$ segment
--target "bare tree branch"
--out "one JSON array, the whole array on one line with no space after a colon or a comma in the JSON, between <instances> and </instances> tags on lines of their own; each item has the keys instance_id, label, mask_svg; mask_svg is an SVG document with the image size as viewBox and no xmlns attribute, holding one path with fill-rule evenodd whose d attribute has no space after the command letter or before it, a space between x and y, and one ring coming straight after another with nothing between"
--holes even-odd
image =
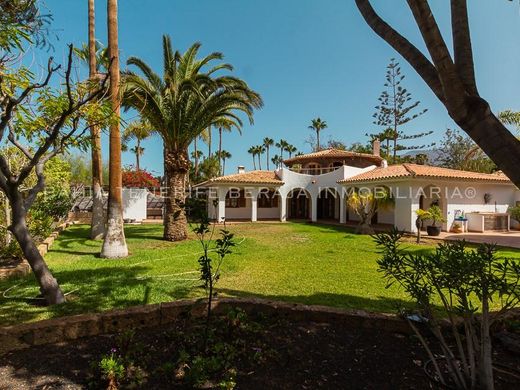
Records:
<instances>
[{"instance_id":1,"label":"bare tree branch","mask_svg":"<svg viewBox=\"0 0 520 390\"><path fill-rule=\"evenodd\" d=\"M372 30L404 57L423 79L441 102L445 103L445 97L437 70L431 62L413 44L394 29L379 16L371 5L370 0L356 0L357 7L365 20Z\"/></svg>"},{"instance_id":2,"label":"bare tree branch","mask_svg":"<svg viewBox=\"0 0 520 390\"><path fill-rule=\"evenodd\" d=\"M20 143L17 139L11 124L8 125L9 129L8 140L15 146L30 160L34 157L33 156L28 149L21 144Z\"/></svg>"},{"instance_id":3,"label":"bare tree branch","mask_svg":"<svg viewBox=\"0 0 520 390\"><path fill-rule=\"evenodd\" d=\"M470 35L468 15L467 4L467 0L451 0L451 14L452 32L455 64L457 72L468 93L472 95L478 95L475 76L474 67L472 47Z\"/></svg>"},{"instance_id":4,"label":"bare tree branch","mask_svg":"<svg viewBox=\"0 0 520 390\"><path fill-rule=\"evenodd\" d=\"M44 164L45 163L39 162L35 168L35 173L37 177L37 181L36 185L29 190L27 196L24 201L24 205L26 210L30 208L36 199L38 193L42 191L45 187Z\"/></svg>"}]
</instances>

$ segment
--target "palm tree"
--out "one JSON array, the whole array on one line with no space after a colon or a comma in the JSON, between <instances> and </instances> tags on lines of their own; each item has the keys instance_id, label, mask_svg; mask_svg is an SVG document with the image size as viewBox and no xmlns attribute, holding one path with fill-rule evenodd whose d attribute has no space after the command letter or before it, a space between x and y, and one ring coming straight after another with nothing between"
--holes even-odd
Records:
<instances>
[{"instance_id":1,"label":"palm tree","mask_svg":"<svg viewBox=\"0 0 520 390\"><path fill-rule=\"evenodd\" d=\"M101 257L110 258L119 258L128 256L128 251L125 239L122 208L122 183L121 160L121 136L119 123L120 107L121 102L119 89L120 85L120 74L118 41L117 0L108 0L107 5L108 29L108 46L109 56L111 60L109 70L110 77L109 92L111 107L117 118L110 126L110 143L109 147L110 151L109 172L109 191L107 221L107 228L101 252Z\"/></svg>"},{"instance_id":2,"label":"palm tree","mask_svg":"<svg viewBox=\"0 0 520 390\"><path fill-rule=\"evenodd\" d=\"M311 125L308 128L316 132L317 143L316 150L319 151L320 149L320 132L328 127L326 121L324 121L319 117L314 119L311 121Z\"/></svg>"},{"instance_id":3,"label":"palm tree","mask_svg":"<svg viewBox=\"0 0 520 390\"><path fill-rule=\"evenodd\" d=\"M221 164L222 156L221 158L222 148L222 137L223 131L230 132L231 132L234 126L234 122L226 119L224 119L214 124L218 127L219 133L219 141L218 158L219 164ZM236 128L239 133L241 136L241 128Z\"/></svg>"},{"instance_id":4,"label":"palm tree","mask_svg":"<svg viewBox=\"0 0 520 390\"><path fill-rule=\"evenodd\" d=\"M258 152L256 146L252 146L248 149L248 153L252 155L253 163L253 169L256 170L256 156Z\"/></svg>"},{"instance_id":5,"label":"palm tree","mask_svg":"<svg viewBox=\"0 0 520 390\"><path fill-rule=\"evenodd\" d=\"M274 145L279 148L280 148L280 156L279 156L282 161L283 159L283 153L285 149L289 144L288 142L282 139Z\"/></svg>"},{"instance_id":6,"label":"palm tree","mask_svg":"<svg viewBox=\"0 0 520 390\"><path fill-rule=\"evenodd\" d=\"M231 153L225 150L221 150L222 168L221 175L225 175L225 162L226 160L231 158L232 157Z\"/></svg>"},{"instance_id":7,"label":"palm tree","mask_svg":"<svg viewBox=\"0 0 520 390\"><path fill-rule=\"evenodd\" d=\"M199 161L203 156L203 152L199 150L195 149L191 154L191 156L194 160L194 170L195 180L197 180L199 176ZM195 142L196 145L196 139L194 142Z\"/></svg>"},{"instance_id":8,"label":"palm tree","mask_svg":"<svg viewBox=\"0 0 520 390\"><path fill-rule=\"evenodd\" d=\"M213 53L201 59L196 58L201 46L198 42L193 45L183 54L173 50L169 36L165 35L163 39L163 77L158 76L143 60L133 57L129 58L128 64L137 68L142 75L129 71L125 77L125 105L137 109L141 114L163 138L165 162L165 172L167 192L165 201L164 238L173 241L184 240L187 236L187 222L183 206L185 199L185 179L190 167L190 161L188 157L188 148L195 138L200 136L204 130L225 120L233 121L233 127L241 128L243 124L238 114L243 112L253 124L253 109L262 107L262 98L242 80L228 75L215 76L215 73L233 69L229 64L220 63L213 66L214 61L220 61L223 57L221 53Z\"/></svg>"},{"instance_id":9,"label":"palm tree","mask_svg":"<svg viewBox=\"0 0 520 390\"><path fill-rule=\"evenodd\" d=\"M94 240L98 240L102 239L105 233L105 216L103 204L103 192L102 187L103 183L102 166L101 139L101 128L97 125L93 123L90 127L91 145L92 183L93 199L90 238ZM109 61L107 49L103 48L96 40L95 35L95 7L94 0L88 0L88 45L84 44L81 49L74 50L76 56L89 67L89 78L91 83L98 84L100 76L101 70L107 71Z\"/></svg>"},{"instance_id":10,"label":"palm tree","mask_svg":"<svg viewBox=\"0 0 520 390\"><path fill-rule=\"evenodd\" d=\"M266 162L267 170L270 170L269 163L270 159L269 154L270 147L274 145L274 140L268 137L265 137L263 141L263 146L265 147L266 153Z\"/></svg>"},{"instance_id":11,"label":"palm tree","mask_svg":"<svg viewBox=\"0 0 520 390\"><path fill-rule=\"evenodd\" d=\"M285 147L285 152L286 150L289 154L289 158L291 158L293 153L297 152L297 148L294 146L290 144Z\"/></svg>"},{"instance_id":12,"label":"palm tree","mask_svg":"<svg viewBox=\"0 0 520 390\"><path fill-rule=\"evenodd\" d=\"M147 121L141 119L132 122L126 127L123 133L123 143L125 144L131 140L135 140L136 144L134 148L129 150L136 155L136 170L140 172L140 158L144 152L144 148L140 146L143 141L149 138L154 134L154 130Z\"/></svg>"},{"instance_id":13,"label":"palm tree","mask_svg":"<svg viewBox=\"0 0 520 390\"><path fill-rule=\"evenodd\" d=\"M258 169L261 170L262 170L261 162L261 158L263 154L264 152L265 154L265 149L263 145L258 145L255 147L256 149L258 160Z\"/></svg>"},{"instance_id":14,"label":"palm tree","mask_svg":"<svg viewBox=\"0 0 520 390\"><path fill-rule=\"evenodd\" d=\"M276 166L274 167L279 168L281 164L282 160L280 156L279 155L275 155L271 160L271 162Z\"/></svg>"}]
</instances>

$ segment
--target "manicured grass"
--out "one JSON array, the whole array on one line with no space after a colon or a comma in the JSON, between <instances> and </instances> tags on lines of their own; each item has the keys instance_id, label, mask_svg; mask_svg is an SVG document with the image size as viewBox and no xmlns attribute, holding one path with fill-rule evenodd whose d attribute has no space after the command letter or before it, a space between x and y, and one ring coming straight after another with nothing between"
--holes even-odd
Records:
<instances>
[{"instance_id":1,"label":"manicured grass","mask_svg":"<svg viewBox=\"0 0 520 390\"><path fill-rule=\"evenodd\" d=\"M376 261L378 257L375 246L370 237L356 235L349 229L335 226L288 223L233 224L228 228L236 233L238 245L224 263L221 278L217 285L218 293L228 296L254 296L278 300L394 313L398 307L409 304L403 291L397 288L385 289L385 283L377 269ZM129 259L109 260L99 258L100 243L88 239L88 226L74 226L63 232L45 258L65 292L69 294L67 304L50 307L38 307L26 298L37 296L38 290L33 276L0 282L0 292L13 287L0 298L0 321L2 325L72 314L91 312L142 304L163 302L183 298L204 296L204 291L200 286L197 261L201 248L194 238L179 244L161 241L162 225L144 225L126 227L127 242L131 253ZM406 244L409 251L429 251L432 247ZM520 251L503 250L501 254L510 257L520 257Z\"/></svg>"}]
</instances>

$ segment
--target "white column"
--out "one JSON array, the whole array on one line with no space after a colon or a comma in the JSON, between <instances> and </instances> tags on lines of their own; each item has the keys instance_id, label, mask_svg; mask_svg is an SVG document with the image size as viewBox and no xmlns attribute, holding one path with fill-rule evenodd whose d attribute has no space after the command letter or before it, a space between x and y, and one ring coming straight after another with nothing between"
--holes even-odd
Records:
<instances>
[{"instance_id":1,"label":"white column","mask_svg":"<svg viewBox=\"0 0 520 390\"><path fill-rule=\"evenodd\" d=\"M251 190L246 190L246 198L248 193L251 198L251 222L255 222L257 221L258 209L257 205L259 190L257 189L249 189Z\"/></svg>"},{"instance_id":2,"label":"white column","mask_svg":"<svg viewBox=\"0 0 520 390\"><path fill-rule=\"evenodd\" d=\"M279 202L280 220L281 222L285 222L287 219L287 197L285 196L280 195L279 198Z\"/></svg>"},{"instance_id":3,"label":"white column","mask_svg":"<svg viewBox=\"0 0 520 390\"><path fill-rule=\"evenodd\" d=\"M345 197L343 193L343 191L341 191L339 195L339 201L340 205L339 212L340 213L339 218L339 222L342 224L346 223L346 202Z\"/></svg>"},{"instance_id":4,"label":"white column","mask_svg":"<svg viewBox=\"0 0 520 390\"><path fill-rule=\"evenodd\" d=\"M218 193L218 217L217 222L221 223L225 221L225 204L226 196L228 189L229 188L218 188L217 195Z\"/></svg>"},{"instance_id":5,"label":"white column","mask_svg":"<svg viewBox=\"0 0 520 390\"><path fill-rule=\"evenodd\" d=\"M317 222L317 209L318 195L311 195L311 221L313 222Z\"/></svg>"}]
</instances>

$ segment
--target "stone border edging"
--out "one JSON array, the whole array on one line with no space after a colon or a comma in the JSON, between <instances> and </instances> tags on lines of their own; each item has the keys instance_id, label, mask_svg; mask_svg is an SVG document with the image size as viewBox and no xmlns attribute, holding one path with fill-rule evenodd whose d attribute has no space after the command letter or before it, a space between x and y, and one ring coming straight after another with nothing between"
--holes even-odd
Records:
<instances>
[{"instance_id":1,"label":"stone border edging","mask_svg":"<svg viewBox=\"0 0 520 390\"><path fill-rule=\"evenodd\" d=\"M31 268L29 264L26 259L23 259L22 262L13 268L4 268L0 267L0 280L4 280L15 276L20 277L25 276L31 273ZM52 245L61 232L65 230L69 226L74 224L74 222L64 222L56 227L56 228L42 243L37 246L38 250L42 257L45 256Z\"/></svg>"},{"instance_id":2,"label":"stone border edging","mask_svg":"<svg viewBox=\"0 0 520 390\"><path fill-rule=\"evenodd\" d=\"M16 350L28 348L34 346L74 340L80 338L115 333L132 328L143 328L169 324L179 319L191 316L196 318L204 316L206 311L206 301L200 300L184 300L140 306L136 306L121 310L114 310L93 314L83 314L58 318L31 323L4 327L0 327L0 355ZM225 298L214 301L214 313L222 314L231 308L241 308L249 314L260 312L279 317L285 317L294 321L337 322L354 327L361 327L367 329L381 329L387 331L408 334L412 333L407 323L395 315L378 313L371 313L360 310L349 310L323 306L315 306L282 302L253 298Z\"/></svg>"}]
</instances>

